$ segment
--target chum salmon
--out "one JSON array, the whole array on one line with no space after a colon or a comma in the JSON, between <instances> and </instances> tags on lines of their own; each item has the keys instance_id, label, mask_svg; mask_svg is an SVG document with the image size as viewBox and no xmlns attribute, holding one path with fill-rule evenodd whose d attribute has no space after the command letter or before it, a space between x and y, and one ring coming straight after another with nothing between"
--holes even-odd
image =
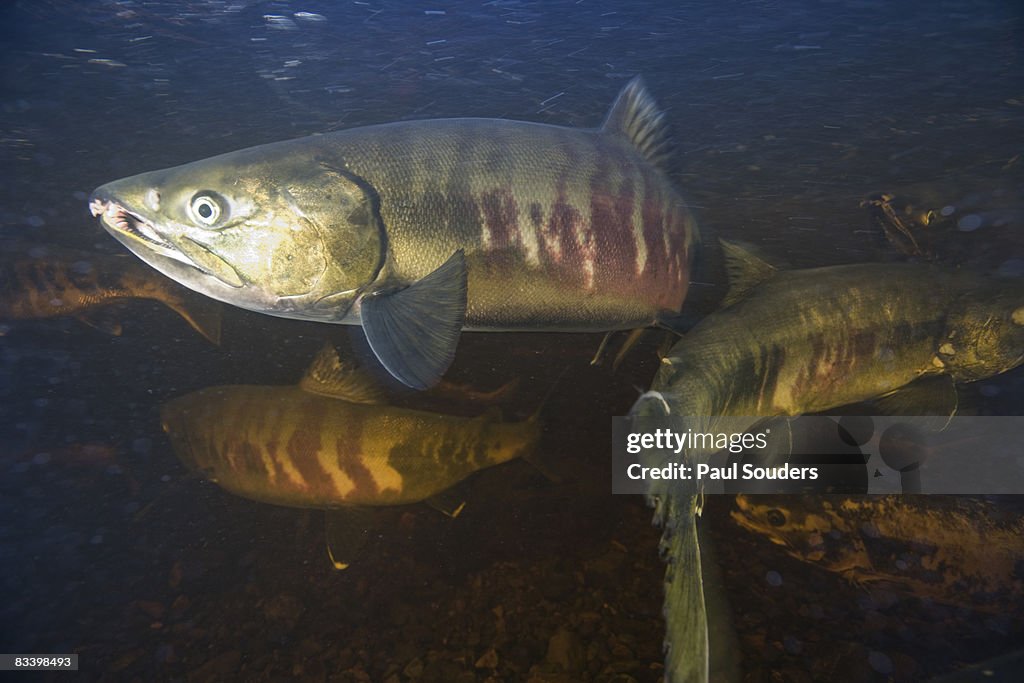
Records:
<instances>
[{"instance_id":1,"label":"chum salmon","mask_svg":"<svg viewBox=\"0 0 1024 683\"><path fill-rule=\"evenodd\" d=\"M985 379L1017 367L1024 359L1024 280L986 277L963 270L920 264L856 264L781 272L745 249L722 241L732 285L721 310L706 317L676 343L663 360L650 389L630 410L635 431L645 431L644 420L676 416L686 419L686 427L698 432L742 434L766 418L820 412L879 398L897 403L902 395L929 399L924 410L948 416L957 410L955 384ZM666 576L666 681L677 683L709 680L709 642L696 520L701 511L701 487L696 480L652 480L648 488L648 499L655 509L655 522L663 527L662 550L669 564ZM683 449L682 458L690 467L713 454L705 449Z\"/></svg>"},{"instance_id":2,"label":"chum salmon","mask_svg":"<svg viewBox=\"0 0 1024 683\"><path fill-rule=\"evenodd\" d=\"M194 290L242 308L288 318L361 325L374 355L396 379L419 390L435 384L452 362L461 330L605 332L651 326L678 313L686 296L697 230L692 215L667 173L673 154L665 118L638 77L624 88L599 129L580 129L500 119L466 118L406 121L358 128L258 146L111 182L93 191L89 209L112 235L151 266Z\"/></svg>"}]
</instances>

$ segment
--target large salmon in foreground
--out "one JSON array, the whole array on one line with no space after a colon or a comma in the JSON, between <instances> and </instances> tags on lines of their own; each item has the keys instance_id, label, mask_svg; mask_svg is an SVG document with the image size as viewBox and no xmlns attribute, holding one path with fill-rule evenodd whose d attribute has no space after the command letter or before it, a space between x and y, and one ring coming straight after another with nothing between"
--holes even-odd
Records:
<instances>
[{"instance_id":1,"label":"large salmon in foreground","mask_svg":"<svg viewBox=\"0 0 1024 683\"><path fill-rule=\"evenodd\" d=\"M390 373L412 388L434 385L451 363L461 330L530 331L605 331L643 327L679 310L686 295L696 227L687 206L665 173L673 152L664 117L637 77L623 89L600 129L576 129L510 120L465 118L409 121L359 128L263 145L107 183L93 192L89 207L113 236L155 269L198 292L247 309L283 317L362 325L372 350Z\"/></svg>"}]
</instances>

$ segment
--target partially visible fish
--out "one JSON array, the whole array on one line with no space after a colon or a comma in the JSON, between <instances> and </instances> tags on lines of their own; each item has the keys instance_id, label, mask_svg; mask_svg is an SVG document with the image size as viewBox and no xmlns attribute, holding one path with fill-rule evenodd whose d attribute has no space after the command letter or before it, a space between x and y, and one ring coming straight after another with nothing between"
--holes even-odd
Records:
<instances>
[{"instance_id":1,"label":"partially visible fish","mask_svg":"<svg viewBox=\"0 0 1024 683\"><path fill-rule=\"evenodd\" d=\"M112 334L119 335L122 328L106 309L113 305L133 300L148 299L160 302L174 311L199 333L214 344L220 344L222 306L185 288L124 256L86 252L48 245L31 245L2 243L0 249L3 258L0 262L0 320L26 320L70 316Z\"/></svg>"},{"instance_id":2,"label":"partially visible fish","mask_svg":"<svg viewBox=\"0 0 1024 683\"><path fill-rule=\"evenodd\" d=\"M93 191L89 207L109 232L148 264L196 291L243 308L282 317L361 325L374 354L391 374L410 387L422 389L435 384L451 363L461 330L599 332L646 327L678 313L688 290L691 259L698 234L690 211L667 174L673 149L664 116L638 77L624 88L599 129L574 129L528 122L472 118L406 121L352 129L259 146L111 182Z\"/></svg>"},{"instance_id":3,"label":"partially visible fish","mask_svg":"<svg viewBox=\"0 0 1024 683\"><path fill-rule=\"evenodd\" d=\"M359 371L341 364L333 348L327 347L319 354L299 386L221 386L205 389L168 401L161 410L163 427L170 437L176 453L185 465L231 493L253 500L291 507L333 510L364 506L389 506L427 501L455 516L459 507L444 499L444 492L479 470L529 455L536 446L541 432L537 418L512 423L501 420L496 409L473 419L386 406L381 395Z\"/></svg>"},{"instance_id":4,"label":"partially visible fish","mask_svg":"<svg viewBox=\"0 0 1024 683\"><path fill-rule=\"evenodd\" d=\"M856 584L881 584L943 603L978 609L1006 609L1008 605L1020 605L1024 594L1024 518L989 501L951 496L872 496L860 498L841 498L833 496L749 496L740 494L730 515L742 527L769 539L793 557L837 573Z\"/></svg>"},{"instance_id":5,"label":"partially visible fish","mask_svg":"<svg viewBox=\"0 0 1024 683\"><path fill-rule=\"evenodd\" d=\"M743 433L765 418L824 411L912 389L917 379L943 377L946 383L930 388L937 409L947 416L956 410L954 383L981 380L1017 367L1024 359L1024 281L986 278L960 270L917 264L863 264L781 272L735 245L722 242L733 285L722 310L707 317L682 338L665 357L649 391L633 406L634 431L644 431L644 420L669 415L691 418L686 427L700 432ZM663 551L670 565L666 577L667 680L673 683L708 680L707 630L695 519L700 513L700 489L695 481L652 480L647 497L655 507L655 522L664 526ZM682 455L691 466L712 454L691 449Z\"/></svg>"},{"instance_id":6,"label":"partially visible fish","mask_svg":"<svg viewBox=\"0 0 1024 683\"><path fill-rule=\"evenodd\" d=\"M1024 191L1015 173L1005 172L994 177L978 176L966 182L963 178L911 185L892 191L872 193L860 203L868 212L872 225L880 229L897 250L909 256L947 263L959 263L970 250L965 250L964 237L974 234L979 236L979 244L1004 242L1015 233L1024 219ZM992 240L998 233L999 239Z\"/></svg>"},{"instance_id":7,"label":"partially visible fish","mask_svg":"<svg viewBox=\"0 0 1024 683\"><path fill-rule=\"evenodd\" d=\"M43 450L33 447L15 457L17 463L15 467L19 470L34 467L50 467L76 469L84 473L88 472L94 478L116 474L122 477L133 496L139 494L141 487L122 455L121 449L113 444L97 442L86 442L56 446ZM90 475L81 476L76 474L73 479L80 484Z\"/></svg>"}]
</instances>

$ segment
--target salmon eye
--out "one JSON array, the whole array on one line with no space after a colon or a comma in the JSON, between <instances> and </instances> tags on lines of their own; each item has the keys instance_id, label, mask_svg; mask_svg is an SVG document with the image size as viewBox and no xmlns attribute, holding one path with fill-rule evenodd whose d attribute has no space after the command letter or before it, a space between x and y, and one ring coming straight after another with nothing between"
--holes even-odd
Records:
<instances>
[{"instance_id":1,"label":"salmon eye","mask_svg":"<svg viewBox=\"0 0 1024 683\"><path fill-rule=\"evenodd\" d=\"M777 509L772 509L767 512L766 519L771 526L780 527L785 524L785 516L783 512Z\"/></svg>"},{"instance_id":2,"label":"salmon eye","mask_svg":"<svg viewBox=\"0 0 1024 683\"><path fill-rule=\"evenodd\" d=\"M223 213L221 203L218 198L209 193L204 192L195 195L191 200L189 205L189 209L192 219L197 223L204 226L211 226L217 223Z\"/></svg>"}]
</instances>

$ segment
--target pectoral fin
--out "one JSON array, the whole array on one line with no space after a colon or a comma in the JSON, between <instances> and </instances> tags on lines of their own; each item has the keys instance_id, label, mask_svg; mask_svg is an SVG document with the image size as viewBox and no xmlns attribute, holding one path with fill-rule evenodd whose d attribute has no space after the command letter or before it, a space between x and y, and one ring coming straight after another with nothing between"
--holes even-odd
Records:
<instances>
[{"instance_id":1,"label":"pectoral fin","mask_svg":"<svg viewBox=\"0 0 1024 683\"><path fill-rule=\"evenodd\" d=\"M723 574L712 545L708 537L698 527L698 540L708 634L708 648L709 676L715 680L730 683L737 683L742 680L740 654L741 650L738 641Z\"/></svg>"},{"instance_id":2,"label":"pectoral fin","mask_svg":"<svg viewBox=\"0 0 1024 683\"><path fill-rule=\"evenodd\" d=\"M464 253L460 249L434 272L402 289L376 292L362 298L361 313L363 328L372 351L388 371L401 382L415 389L423 390L437 383L452 362L465 316L467 301L467 271Z\"/></svg>"},{"instance_id":3,"label":"pectoral fin","mask_svg":"<svg viewBox=\"0 0 1024 683\"><path fill-rule=\"evenodd\" d=\"M431 395L443 399L457 401L463 401L469 404L480 405L491 405L505 400L517 390L521 380L516 377L496 389L489 391L478 390L469 384L464 384L443 380L432 390Z\"/></svg>"}]
</instances>

